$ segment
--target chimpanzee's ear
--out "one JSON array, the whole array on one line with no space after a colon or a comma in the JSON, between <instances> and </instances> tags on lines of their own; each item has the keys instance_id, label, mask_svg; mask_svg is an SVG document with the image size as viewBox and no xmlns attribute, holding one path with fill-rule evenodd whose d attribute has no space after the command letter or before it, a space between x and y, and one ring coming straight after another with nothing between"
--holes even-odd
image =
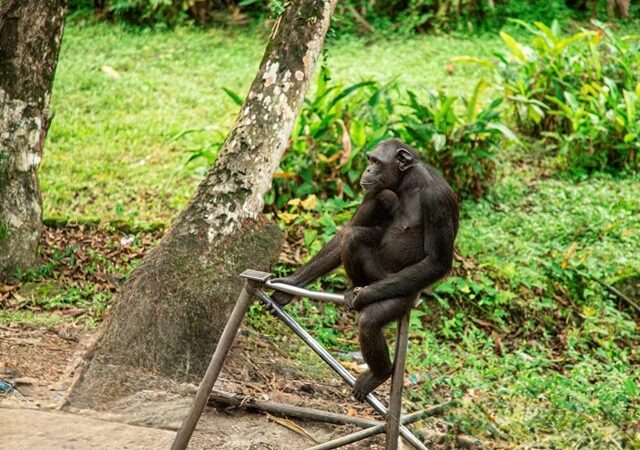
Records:
<instances>
[{"instance_id":1,"label":"chimpanzee's ear","mask_svg":"<svg viewBox=\"0 0 640 450\"><path fill-rule=\"evenodd\" d=\"M396 150L396 158L399 164L400 171L404 171L415 165L416 161L414 157L410 151L406 149L401 147Z\"/></svg>"}]
</instances>

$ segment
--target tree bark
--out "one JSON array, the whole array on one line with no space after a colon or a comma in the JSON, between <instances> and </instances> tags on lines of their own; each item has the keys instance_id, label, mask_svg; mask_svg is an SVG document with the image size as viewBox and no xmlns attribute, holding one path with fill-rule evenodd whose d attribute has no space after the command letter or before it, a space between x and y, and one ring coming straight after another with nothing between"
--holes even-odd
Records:
<instances>
[{"instance_id":1,"label":"tree bark","mask_svg":"<svg viewBox=\"0 0 640 450\"><path fill-rule=\"evenodd\" d=\"M0 7L0 279L8 277L17 269L23 270L32 267L36 261L36 251L41 229L42 218L41 197L37 173L49 124L49 106L53 81L63 32L67 0L5 0Z\"/></svg>"},{"instance_id":2,"label":"tree bark","mask_svg":"<svg viewBox=\"0 0 640 450\"><path fill-rule=\"evenodd\" d=\"M617 8L619 17L625 19L629 18L630 2L630 0L617 0Z\"/></svg>"},{"instance_id":3,"label":"tree bark","mask_svg":"<svg viewBox=\"0 0 640 450\"><path fill-rule=\"evenodd\" d=\"M139 379L144 377L144 372L164 375L175 380L186 380L204 373L225 323L242 287L238 274L246 268L266 269L277 259L281 242L281 232L261 216L264 195L270 187L272 178L287 144L296 117L302 105L316 61L320 53L336 0L296 0L289 4L274 26L259 69L235 123L222 148L215 164L208 172L193 198L155 249L148 254L123 287L94 345L85 356L84 365L67 399L75 407L98 409L114 408L108 403L114 396L131 395L149 387Z\"/></svg>"}]
</instances>

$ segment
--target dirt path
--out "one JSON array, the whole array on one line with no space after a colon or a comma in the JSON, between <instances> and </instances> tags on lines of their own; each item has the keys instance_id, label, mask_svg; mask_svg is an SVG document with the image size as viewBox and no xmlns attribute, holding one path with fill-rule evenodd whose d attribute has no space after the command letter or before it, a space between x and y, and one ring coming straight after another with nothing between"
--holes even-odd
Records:
<instances>
[{"instance_id":1,"label":"dirt path","mask_svg":"<svg viewBox=\"0 0 640 450\"><path fill-rule=\"evenodd\" d=\"M176 431L125 424L112 414L85 411L79 414L64 413L52 410L59 402L71 381L74 364L92 333L80 327L62 327L55 329L2 326L0 330L0 377L15 383L19 391L0 394L0 449L14 450L83 449L168 449ZM367 407L352 408L345 387L337 380L316 380L293 369L294 363L276 351L273 344L260 340L258 334L246 332L247 336L239 336L217 385L218 389L255 396L261 399L331 410L335 412L371 414ZM285 450L303 449L314 445L314 440L323 441L357 430L350 426L335 427L325 424L299 421L287 422L269 416L229 409L207 407L199 422L189 446L190 450L220 449ZM349 448L382 448L382 439L375 438ZM312 437L299 431L291 431L298 425ZM180 423L170 423L169 428L175 428Z\"/></svg>"},{"instance_id":2,"label":"dirt path","mask_svg":"<svg viewBox=\"0 0 640 450\"><path fill-rule=\"evenodd\" d=\"M0 408L0 449L14 450L74 449L83 450L100 449L111 450L134 449L139 450L168 448L173 440L175 433L171 431L148 428L103 421L71 414L50 411L19 409Z\"/></svg>"},{"instance_id":3,"label":"dirt path","mask_svg":"<svg viewBox=\"0 0 640 450\"><path fill-rule=\"evenodd\" d=\"M86 450L120 450L127 449L131 450L164 449L169 448L175 436L175 431L144 427L96 419L84 416L53 411L7 408L0 408L0 450L51 450L55 449ZM226 413L207 409L198 425L189 445L189 450L219 449L223 450L242 449L276 449L289 450L306 448L315 444L312 439L293 432L274 422L266 416L238 412ZM299 423L314 437L325 440L332 434L327 427L319 424ZM346 429L340 430L336 429L334 433L345 433ZM369 444L358 448L371 448Z\"/></svg>"}]
</instances>

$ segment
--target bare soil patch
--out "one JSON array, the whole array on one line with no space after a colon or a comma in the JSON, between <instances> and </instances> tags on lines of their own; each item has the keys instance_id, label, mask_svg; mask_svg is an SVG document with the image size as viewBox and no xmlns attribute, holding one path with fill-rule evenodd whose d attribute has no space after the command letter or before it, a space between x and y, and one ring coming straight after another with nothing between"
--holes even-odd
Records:
<instances>
[{"instance_id":1,"label":"bare soil patch","mask_svg":"<svg viewBox=\"0 0 640 450\"><path fill-rule=\"evenodd\" d=\"M49 448L44 443L66 443L72 448L116 448L100 442L105 433L113 431L108 414L93 414L82 418L82 432L75 434L62 426L71 415L49 417L20 411L27 409L52 412L71 383L76 362L94 333L79 326L65 325L51 329L15 325L0 327L0 377L16 386L18 390L0 395L0 411L9 417L28 417L33 421L38 421L38 432L32 436L26 432L31 428L13 426L9 420L4 426L11 427L13 442L30 443L26 448ZM322 409L336 412L373 418L372 411L365 405L353 405L346 386L323 369L314 367L319 378L311 378L301 373L296 362L289 359L269 341L252 331L244 328L239 334L216 388L224 391L240 393L266 400ZM319 442L356 430L353 426L337 426L296 420L292 421L309 435L294 430L295 426L283 419L218 406L207 407L193 436L190 448L199 449L217 448L228 449L295 449L310 447L314 442L310 435ZM140 441L130 440L129 431L123 431L125 441L115 440L115 444L125 442L128 448L147 448L150 433L140 432ZM378 437L351 448L375 448L382 445L382 439Z\"/></svg>"}]
</instances>

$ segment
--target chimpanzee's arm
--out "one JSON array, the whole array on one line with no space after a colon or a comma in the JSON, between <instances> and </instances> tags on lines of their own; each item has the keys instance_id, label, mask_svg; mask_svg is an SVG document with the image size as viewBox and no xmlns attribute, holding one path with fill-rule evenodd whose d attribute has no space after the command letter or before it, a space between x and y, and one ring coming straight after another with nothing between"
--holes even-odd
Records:
<instances>
[{"instance_id":1,"label":"chimpanzee's arm","mask_svg":"<svg viewBox=\"0 0 640 450\"><path fill-rule=\"evenodd\" d=\"M420 201L423 214L424 240L423 244L426 257L421 261L364 288L359 291L354 300L353 305L354 309L360 309L368 304L387 299L406 296L420 291L445 276L451 268L453 259L455 234L457 230L458 211L457 201L445 193L443 194L428 192L421 195Z\"/></svg>"},{"instance_id":2,"label":"chimpanzee's arm","mask_svg":"<svg viewBox=\"0 0 640 450\"><path fill-rule=\"evenodd\" d=\"M381 210L382 205L379 198L380 193L374 193L369 191L365 193L363 200L348 225L353 226L373 226L388 219L386 212ZM395 202L399 202L396 196L390 191L386 190L382 192L389 194L384 207L392 207L388 205L396 206L392 196L395 196Z\"/></svg>"},{"instance_id":3,"label":"chimpanzee's arm","mask_svg":"<svg viewBox=\"0 0 640 450\"><path fill-rule=\"evenodd\" d=\"M304 286L335 269L341 264L340 255L340 236L338 234L325 245L317 255L301 267L290 277L288 281L292 281L299 286ZM361 203L348 226L367 226L373 224L380 219L378 210L379 208L375 195L371 193L366 193Z\"/></svg>"},{"instance_id":4,"label":"chimpanzee's arm","mask_svg":"<svg viewBox=\"0 0 640 450\"><path fill-rule=\"evenodd\" d=\"M330 272L338 267L341 263L340 253L341 237L337 233L320 251L320 252L309 261L298 269L294 274L288 277L274 280L275 281L298 286L305 286L311 283L318 278ZM367 226L372 225L381 220L378 203L375 194L367 192L348 226L352 225L359 226ZM275 292L272 298L282 305L287 304L294 296L280 292Z\"/></svg>"}]
</instances>

